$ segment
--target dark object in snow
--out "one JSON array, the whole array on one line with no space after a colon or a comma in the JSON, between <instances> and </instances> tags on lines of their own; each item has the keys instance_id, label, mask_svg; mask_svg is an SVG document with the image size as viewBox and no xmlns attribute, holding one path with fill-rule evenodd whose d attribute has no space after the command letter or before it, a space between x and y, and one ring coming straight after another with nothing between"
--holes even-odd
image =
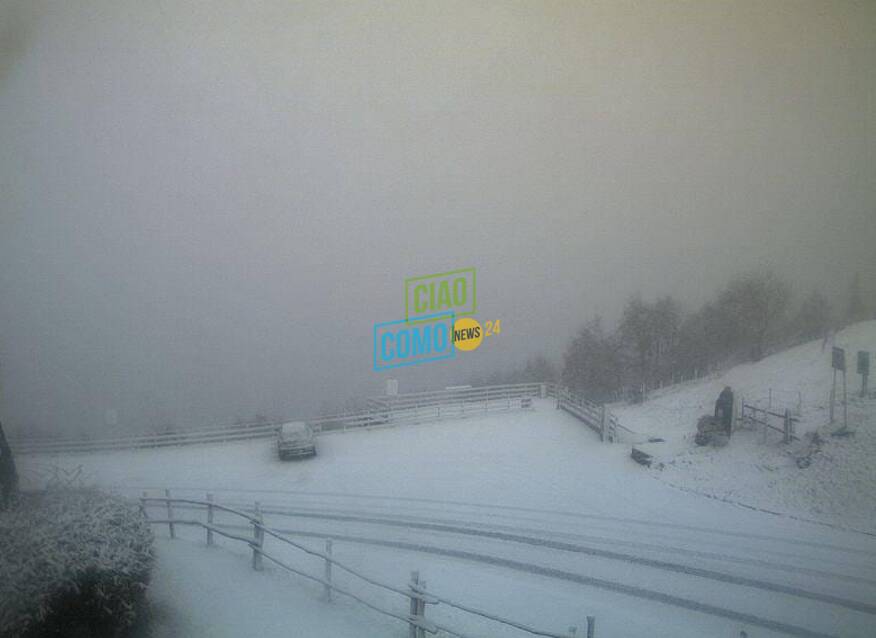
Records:
<instances>
[{"instance_id":1,"label":"dark object in snow","mask_svg":"<svg viewBox=\"0 0 876 638\"><path fill-rule=\"evenodd\" d=\"M734 396L730 386L725 386L718 398L715 405L715 417L724 431L727 437L730 437L732 429L732 422L734 402Z\"/></svg>"},{"instance_id":2,"label":"dark object in snow","mask_svg":"<svg viewBox=\"0 0 876 638\"><path fill-rule=\"evenodd\" d=\"M660 446L652 444L665 442L662 438L649 438L646 443L639 443L634 446L631 451L631 458L641 465L651 467L655 457L655 453L661 450Z\"/></svg>"},{"instance_id":3,"label":"dark object in snow","mask_svg":"<svg viewBox=\"0 0 876 638\"><path fill-rule=\"evenodd\" d=\"M7 441L3 430L2 423L0 423L0 511L5 510L10 505L17 495L18 487L18 477L11 449Z\"/></svg>"},{"instance_id":4,"label":"dark object in snow","mask_svg":"<svg viewBox=\"0 0 876 638\"><path fill-rule=\"evenodd\" d=\"M853 436L855 433L854 429L853 431L845 427L842 427L837 430L831 432L830 437L846 437Z\"/></svg>"},{"instance_id":5,"label":"dark object in snow","mask_svg":"<svg viewBox=\"0 0 876 638\"><path fill-rule=\"evenodd\" d=\"M697 425L697 433L694 440L697 445L704 446L712 443L714 437L721 429L721 424L713 415L704 415L699 418Z\"/></svg>"},{"instance_id":6,"label":"dark object in snow","mask_svg":"<svg viewBox=\"0 0 876 638\"><path fill-rule=\"evenodd\" d=\"M816 430L812 435L807 435L809 439L809 445L805 452L794 458L798 468L803 469L807 468L811 465L813 457L821 451L821 446L825 441Z\"/></svg>"},{"instance_id":7,"label":"dark object in snow","mask_svg":"<svg viewBox=\"0 0 876 638\"><path fill-rule=\"evenodd\" d=\"M653 459L651 455L633 446L631 453L631 458L638 463L647 467L651 466Z\"/></svg>"},{"instance_id":8,"label":"dark object in snow","mask_svg":"<svg viewBox=\"0 0 876 638\"><path fill-rule=\"evenodd\" d=\"M39 493L21 493L18 507L0 514L0 588L0 636L7 638L32 638L50 636L116 637L130 627L145 604L145 594L153 562L153 536L148 522L137 504L93 490L58 489Z\"/></svg>"}]
</instances>

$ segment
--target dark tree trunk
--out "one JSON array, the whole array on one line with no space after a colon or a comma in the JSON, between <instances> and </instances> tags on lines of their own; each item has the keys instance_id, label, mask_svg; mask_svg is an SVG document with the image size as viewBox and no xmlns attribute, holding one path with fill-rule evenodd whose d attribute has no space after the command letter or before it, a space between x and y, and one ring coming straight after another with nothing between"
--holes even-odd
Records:
<instances>
[{"instance_id":1,"label":"dark tree trunk","mask_svg":"<svg viewBox=\"0 0 876 638\"><path fill-rule=\"evenodd\" d=\"M11 449L7 441L1 423L0 425L0 492L0 510L5 510L11 503L17 494L18 488L18 478L14 461Z\"/></svg>"}]
</instances>

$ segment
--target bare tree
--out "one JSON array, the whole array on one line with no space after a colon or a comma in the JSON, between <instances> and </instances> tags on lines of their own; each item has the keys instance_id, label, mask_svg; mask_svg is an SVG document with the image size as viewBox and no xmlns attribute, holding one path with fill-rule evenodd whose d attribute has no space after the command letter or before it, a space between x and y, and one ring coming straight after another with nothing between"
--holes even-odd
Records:
<instances>
[{"instance_id":1,"label":"bare tree","mask_svg":"<svg viewBox=\"0 0 876 638\"><path fill-rule=\"evenodd\" d=\"M856 272L850 285L845 319L847 324L855 323L867 319L868 314L863 299L861 289L859 273Z\"/></svg>"},{"instance_id":2,"label":"bare tree","mask_svg":"<svg viewBox=\"0 0 876 638\"><path fill-rule=\"evenodd\" d=\"M654 339L651 308L642 300L641 295L637 294L629 298L624 308L618 332L621 343L627 351L631 353L634 368L636 372L636 381L640 384L647 383L650 371L650 358L654 345Z\"/></svg>"},{"instance_id":3,"label":"bare tree","mask_svg":"<svg viewBox=\"0 0 876 638\"><path fill-rule=\"evenodd\" d=\"M791 296L790 286L770 271L756 271L733 278L719 297L718 304L725 335L730 340L727 345L745 348L749 357L756 361L763 357L769 344L781 331Z\"/></svg>"},{"instance_id":4,"label":"bare tree","mask_svg":"<svg viewBox=\"0 0 876 638\"><path fill-rule=\"evenodd\" d=\"M601 319L597 316L581 328L565 352L562 378L565 385L588 396L591 400L598 401L608 400L620 388L622 369L620 345L614 337L605 333L602 327Z\"/></svg>"},{"instance_id":5,"label":"bare tree","mask_svg":"<svg viewBox=\"0 0 876 638\"><path fill-rule=\"evenodd\" d=\"M832 321L830 303L824 295L817 291L812 291L801 304L795 318L792 323L795 335L799 339L805 341L824 337L825 333L830 329Z\"/></svg>"},{"instance_id":6,"label":"bare tree","mask_svg":"<svg viewBox=\"0 0 876 638\"><path fill-rule=\"evenodd\" d=\"M645 303L638 294L627 300L619 328L619 337L626 350L632 353L635 382L650 385L658 379L671 375L671 364L670 353L677 344L682 313L679 304L670 296L664 296L652 304Z\"/></svg>"}]
</instances>

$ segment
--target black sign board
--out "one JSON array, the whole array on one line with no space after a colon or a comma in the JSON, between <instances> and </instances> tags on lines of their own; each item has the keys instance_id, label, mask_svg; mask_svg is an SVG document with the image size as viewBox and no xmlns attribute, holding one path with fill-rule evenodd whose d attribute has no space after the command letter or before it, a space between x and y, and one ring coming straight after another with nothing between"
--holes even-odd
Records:
<instances>
[{"instance_id":1,"label":"black sign board","mask_svg":"<svg viewBox=\"0 0 876 638\"><path fill-rule=\"evenodd\" d=\"M845 371L845 352L843 348L833 347L832 352L832 367L837 370Z\"/></svg>"},{"instance_id":2,"label":"black sign board","mask_svg":"<svg viewBox=\"0 0 876 638\"><path fill-rule=\"evenodd\" d=\"M858 351L857 356L857 370L858 374L865 375L869 375L870 363L870 353L866 351Z\"/></svg>"}]
</instances>

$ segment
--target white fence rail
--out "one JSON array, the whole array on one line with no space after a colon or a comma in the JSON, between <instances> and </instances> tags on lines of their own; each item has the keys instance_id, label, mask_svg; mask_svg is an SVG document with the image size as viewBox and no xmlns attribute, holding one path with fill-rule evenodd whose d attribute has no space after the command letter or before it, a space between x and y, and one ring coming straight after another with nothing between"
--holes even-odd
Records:
<instances>
[{"instance_id":1,"label":"white fence rail","mask_svg":"<svg viewBox=\"0 0 876 638\"><path fill-rule=\"evenodd\" d=\"M344 432L358 429L410 425L449 419L467 418L494 412L531 408L533 398L555 397L558 407L572 414L600 435L601 441L618 442L622 434L636 434L619 424L616 418L604 408L569 390L551 383L521 383L423 392L369 398L369 409L357 413L320 416L304 420L318 433ZM280 426L279 422L266 423L194 429L171 433L125 436L87 440L67 438L51 439L19 439L9 441L16 454L41 454L102 451L228 442L274 437Z\"/></svg>"},{"instance_id":2,"label":"white fence rail","mask_svg":"<svg viewBox=\"0 0 876 638\"><path fill-rule=\"evenodd\" d=\"M557 386L554 390L557 408L564 410L577 418L597 433L602 441L613 443L618 442L623 438L629 439L638 436L637 433L621 425L613 414L607 410L605 404L597 404L588 400L580 394L574 392L567 388Z\"/></svg>"},{"instance_id":3,"label":"white fence rail","mask_svg":"<svg viewBox=\"0 0 876 638\"><path fill-rule=\"evenodd\" d=\"M424 638L426 633L433 634L440 632L461 638L470 638L467 633L426 619L426 606L443 604L463 612L537 636L548 638L569 638L577 635L577 628L571 627L568 633L553 632L536 628L433 593L426 588L426 582L420 579L420 572L412 572L410 583L405 587L382 582L359 571L334 558L332 554L332 541L327 538L324 552L307 547L264 525L260 504L256 501L253 514L216 503L208 493L205 500L173 498L167 489L162 497L149 496L145 491L140 500L142 510L151 524L166 524L171 538L176 538L176 525L200 527L206 531L206 543L213 546L215 534L244 543L252 549L252 569L261 571L265 559L285 570L322 585L328 602L335 593L350 598L370 609L408 624L411 638ZM333 567L342 570L369 586L394 593L404 598L408 606L407 612L387 609L366 599L364 595L338 585L333 579ZM264 550L266 537L324 561L323 576L313 575ZM215 512L222 512L242 518L252 527L252 536L243 536L229 531L230 525L215 524ZM173 505L182 505L189 511L205 511L205 518L175 518ZM167 515L163 518L148 518L149 506L162 508ZM587 638L595 638L595 617L587 616Z\"/></svg>"},{"instance_id":4,"label":"white fence rail","mask_svg":"<svg viewBox=\"0 0 876 638\"><path fill-rule=\"evenodd\" d=\"M319 433L375 427L416 424L452 418L462 418L493 412L529 408L533 397L548 395L548 383L526 383L406 394L371 399L369 409L357 413L322 416L304 420ZM126 449L146 448L235 441L274 437L279 429L280 422L194 429L171 433L125 436L86 440L70 438L46 439L14 439L9 442L16 454L87 452Z\"/></svg>"}]
</instances>

